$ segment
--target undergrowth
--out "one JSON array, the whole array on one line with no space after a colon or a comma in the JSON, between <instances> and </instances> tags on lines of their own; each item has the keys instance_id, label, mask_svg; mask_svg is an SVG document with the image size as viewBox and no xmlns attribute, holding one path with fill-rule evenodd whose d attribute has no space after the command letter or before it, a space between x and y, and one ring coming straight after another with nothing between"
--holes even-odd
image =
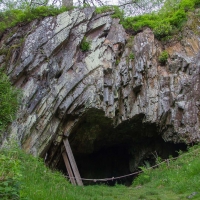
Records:
<instances>
[{"instance_id":1,"label":"undergrowth","mask_svg":"<svg viewBox=\"0 0 200 200\"><path fill-rule=\"evenodd\" d=\"M160 165L155 169L148 169L145 167L140 167L145 171L135 179L132 186L128 187L121 185L116 185L113 187L109 187L104 185L88 186L84 187L76 186L72 186L60 172L52 171L44 165L43 161L40 159L27 154L15 147L6 148L0 151L0 198L5 199L40 200L38 199L59 200L103 200L101 199L112 200L116 199L125 200L134 199L132 200L143 199L156 200L161 199L163 200L188 199L188 196L193 195L193 199L200 199L200 187L199 189L200 181L200 146L198 145L189 149L188 153L180 153L180 157L176 160L171 159L168 163L159 161Z\"/></svg>"},{"instance_id":2,"label":"undergrowth","mask_svg":"<svg viewBox=\"0 0 200 200\"><path fill-rule=\"evenodd\" d=\"M15 113L16 113L18 108L20 97L20 91L11 85L11 83L9 79L2 69L0 71L0 136L2 132L7 126L7 125L13 121L15 117Z\"/></svg>"},{"instance_id":3,"label":"undergrowth","mask_svg":"<svg viewBox=\"0 0 200 200\"><path fill-rule=\"evenodd\" d=\"M2 148L0 154L0 167L1 165L0 172L0 199L6 200L9 199L16 199L16 200L20 199L20 181L22 176L21 172L21 168L22 164L21 163L20 156L19 156L21 152L17 147L16 149L16 145L12 145L12 146Z\"/></svg>"}]
</instances>

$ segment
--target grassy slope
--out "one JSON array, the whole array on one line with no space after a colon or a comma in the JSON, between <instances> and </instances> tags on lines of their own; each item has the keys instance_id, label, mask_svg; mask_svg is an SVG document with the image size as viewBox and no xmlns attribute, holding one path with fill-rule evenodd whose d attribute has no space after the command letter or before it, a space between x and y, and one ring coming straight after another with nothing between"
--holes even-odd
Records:
<instances>
[{"instance_id":1,"label":"grassy slope","mask_svg":"<svg viewBox=\"0 0 200 200\"><path fill-rule=\"evenodd\" d=\"M20 193L21 199L40 200L91 200L96 200L100 199L111 200L115 199L124 200L132 199L134 200L139 199L164 200L187 199L187 197L194 192L198 193L191 199L200 199L200 146L196 146L191 148L187 154L182 154L180 158L175 161L170 161L169 166L165 163L161 164L159 168L152 170L146 170L143 166L144 173L139 176L134 182L132 186L128 187L117 185L114 187L100 186L74 187L58 172L52 172L44 165L42 161L18 150L8 150L0 153L0 166L2 166L0 170L0 179L1 183L6 181L6 175L11 179L16 179L20 185ZM3 197L2 185L0 183L0 194L3 199L15 199L10 197ZM6 172L7 167L10 169ZM5 159L1 159L3 155ZM9 161L11 164L7 165Z\"/></svg>"}]
</instances>

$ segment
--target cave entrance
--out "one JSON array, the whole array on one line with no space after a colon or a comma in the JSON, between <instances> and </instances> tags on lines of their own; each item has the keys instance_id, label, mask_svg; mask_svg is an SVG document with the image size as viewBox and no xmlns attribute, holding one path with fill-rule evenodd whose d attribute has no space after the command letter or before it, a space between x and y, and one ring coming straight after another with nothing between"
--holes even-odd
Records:
<instances>
[{"instance_id":1,"label":"cave entrance","mask_svg":"<svg viewBox=\"0 0 200 200\"><path fill-rule=\"evenodd\" d=\"M107 118L102 111L96 110L91 110L84 115L78 124L73 130L70 135L69 140L71 147L81 178L88 179L93 179L91 180L83 180L83 184L87 185L103 183L108 185L123 184L129 186L135 177L131 176L117 179L114 178L119 177L138 171L140 166L145 166L149 167L155 165L158 157L166 159L170 156L177 156L179 150L186 150L186 144L177 144L166 142L163 140L157 129L156 124L147 124L143 123L144 115L139 115L128 121L125 121L115 128L113 127L111 119ZM64 173L69 175L66 169L62 156L55 167ZM113 178L112 180L106 178ZM97 179L104 179L102 181Z\"/></svg>"}]
</instances>

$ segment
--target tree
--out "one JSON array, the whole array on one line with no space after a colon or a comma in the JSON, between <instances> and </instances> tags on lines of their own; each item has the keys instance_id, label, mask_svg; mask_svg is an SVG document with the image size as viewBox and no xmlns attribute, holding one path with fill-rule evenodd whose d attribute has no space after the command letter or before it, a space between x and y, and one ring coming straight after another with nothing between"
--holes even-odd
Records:
<instances>
[{"instance_id":1,"label":"tree","mask_svg":"<svg viewBox=\"0 0 200 200\"><path fill-rule=\"evenodd\" d=\"M0 9L6 10L19 9L25 9L29 7L30 8L34 8L40 6L47 6L49 4L49 0L0 0Z\"/></svg>"}]
</instances>

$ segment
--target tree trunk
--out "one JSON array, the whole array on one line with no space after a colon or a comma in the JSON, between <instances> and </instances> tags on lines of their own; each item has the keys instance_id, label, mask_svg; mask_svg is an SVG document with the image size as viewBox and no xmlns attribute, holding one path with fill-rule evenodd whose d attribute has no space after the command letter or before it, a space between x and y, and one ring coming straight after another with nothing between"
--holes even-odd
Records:
<instances>
[{"instance_id":1,"label":"tree trunk","mask_svg":"<svg viewBox=\"0 0 200 200\"><path fill-rule=\"evenodd\" d=\"M72 7L73 5L73 0L62 0L62 6L68 7Z\"/></svg>"}]
</instances>

